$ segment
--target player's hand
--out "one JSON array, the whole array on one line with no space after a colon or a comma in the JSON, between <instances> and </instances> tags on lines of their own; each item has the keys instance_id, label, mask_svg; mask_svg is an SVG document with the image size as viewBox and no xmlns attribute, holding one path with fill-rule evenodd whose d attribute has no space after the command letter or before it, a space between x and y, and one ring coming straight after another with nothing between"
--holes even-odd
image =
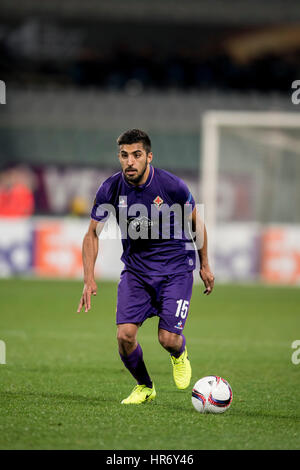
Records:
<instances>
[{"instance_id":1,"label":"player's hand","mask_svg":"<svg viewBox=\"0 0 300 470\"><path fill-rule=\"evenodd\" d=\"M214 277L208 265L202 265L200 271L200 276L204 284L206 289L205 290L203 293L207 295L208 295L212 292L214 285Z\"/></svg>"},{"instance_id":2,"label":"player's hand","mask_svg":"<svg viewBox=\"0 0 300 470\"><path fill-rule=\"evenodd\" d=\"M85 312L88 312L91 308L91 296L94 295L94 297L97 293L97 286L95 280L87 282L84 285L83 292L78 306L77 313L80 313L83 307L85 308Z\"/></svg>"}]
</instances>

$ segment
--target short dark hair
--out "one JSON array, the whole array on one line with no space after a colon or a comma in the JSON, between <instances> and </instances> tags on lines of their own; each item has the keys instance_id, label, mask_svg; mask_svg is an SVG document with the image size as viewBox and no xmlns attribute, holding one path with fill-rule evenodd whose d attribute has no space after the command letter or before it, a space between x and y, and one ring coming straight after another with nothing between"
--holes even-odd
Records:
<instances>
[{"instance_id":1,"label":"short dark hair","mask_svg":"<svg viewBox=\"0 0 300 470\"><path fill-rule=\"evenodd\" d=\"M147 154L151 151L151 141L149 137L144 131L137 129L131 129L126 131L119 136L117 140L117 143L119 146L124 145L129 145L135 143L141 142Z\"/></svg>"}]
</instances>

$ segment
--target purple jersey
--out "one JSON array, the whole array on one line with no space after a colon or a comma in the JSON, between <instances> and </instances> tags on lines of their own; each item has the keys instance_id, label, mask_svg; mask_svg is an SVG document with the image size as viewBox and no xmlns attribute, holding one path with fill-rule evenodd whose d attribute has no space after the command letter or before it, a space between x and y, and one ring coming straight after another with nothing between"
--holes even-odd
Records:
<instances>
[{"instance_id":1,"label":"purple jersey","mask_svg":"<svg viewBox=\"0 0 300 470\"><path fill-rule=\"evenodd\" d=\"M185 222L195 206L195 202L186 184L178 177L164 170L155 168L150 165L150 173L144 185L135 186L127 182L121 171L104 181L97 193L91 215L94 220L103 221L107 218L109 210L103 210L108 203L113 208L121 230L123 249L123 254L121 258L125 265L125 269L136 272L154 275L167 275L190 271L195 268L195 252L193 243Z\"/></svg>"}]
</instances>

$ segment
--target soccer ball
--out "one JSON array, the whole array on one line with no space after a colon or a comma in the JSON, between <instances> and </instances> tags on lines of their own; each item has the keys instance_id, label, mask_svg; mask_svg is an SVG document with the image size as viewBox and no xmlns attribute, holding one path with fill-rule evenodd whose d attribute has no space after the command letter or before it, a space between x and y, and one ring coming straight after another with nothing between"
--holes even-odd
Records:
<instances>
[{"instance_id":1,"label":"soccer ball","mask_svg":"<svg viewBox=\"0 0 300 470\"><path fill-rule=\"evenodd\" d=\"M228 382L224 379L218 376L206 376L197 381L194 386L192 392L192 403L197 412L204 413L223 413L230 407L233 397L232 390Z\"/></svg>"}]
</instances>

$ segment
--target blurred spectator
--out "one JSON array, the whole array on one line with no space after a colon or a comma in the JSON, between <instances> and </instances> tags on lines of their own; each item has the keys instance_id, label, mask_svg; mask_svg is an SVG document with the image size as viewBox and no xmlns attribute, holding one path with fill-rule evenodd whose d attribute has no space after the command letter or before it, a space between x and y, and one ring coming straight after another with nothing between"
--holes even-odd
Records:
<instances>
[{"instance_id":1,"label":"blurred spectator","mask_svg":"<svg viewBox=\"0 0 300 470\"><path fill-rule=\"evenodd\" d=\"M77 195L71 200L70 207L70 211L71 215L80 217L84 217L88 215L90 212L90 203L84 197Z\"/></svg>"},{"instance_id":2,"label":"blurred spectator","mask_svg":"<svg viewBox=\"0 0 300 470\"><path fill-rule=\"evenodd\" d=\"M28 169L19 166L14 166L4 170L0 174L0 217L28 217L32 215L34 211L34 199L32 190L33 182L32 176Z\"/></svg>"},{"instance_id":3,"label":"blurred spectator","mask_svg":"<svg viewBox=\"0 0 300 470\"><path fill-rule=\"evenodd\" d=\"M269 27L228 27L220 25L215 29L198 25L184 25L178 31L169 24L149 24L142 26L139 22L128 25L113 21L108 25L99 25L95 22L79 22L77 26L53 21L50 25L41 18L9 25L0 19L0 65L1 79L10 83L19 84L22 88L25 83L30 85L51 84L64 86L75 85L79 87L96 87L108 90L122 90L129 94L137 94L142 91L171 89L188 90L213 89L251 91L286 91L292 81L299 76L300 29L298 25Z\"/></svg>"}]
</instances>

